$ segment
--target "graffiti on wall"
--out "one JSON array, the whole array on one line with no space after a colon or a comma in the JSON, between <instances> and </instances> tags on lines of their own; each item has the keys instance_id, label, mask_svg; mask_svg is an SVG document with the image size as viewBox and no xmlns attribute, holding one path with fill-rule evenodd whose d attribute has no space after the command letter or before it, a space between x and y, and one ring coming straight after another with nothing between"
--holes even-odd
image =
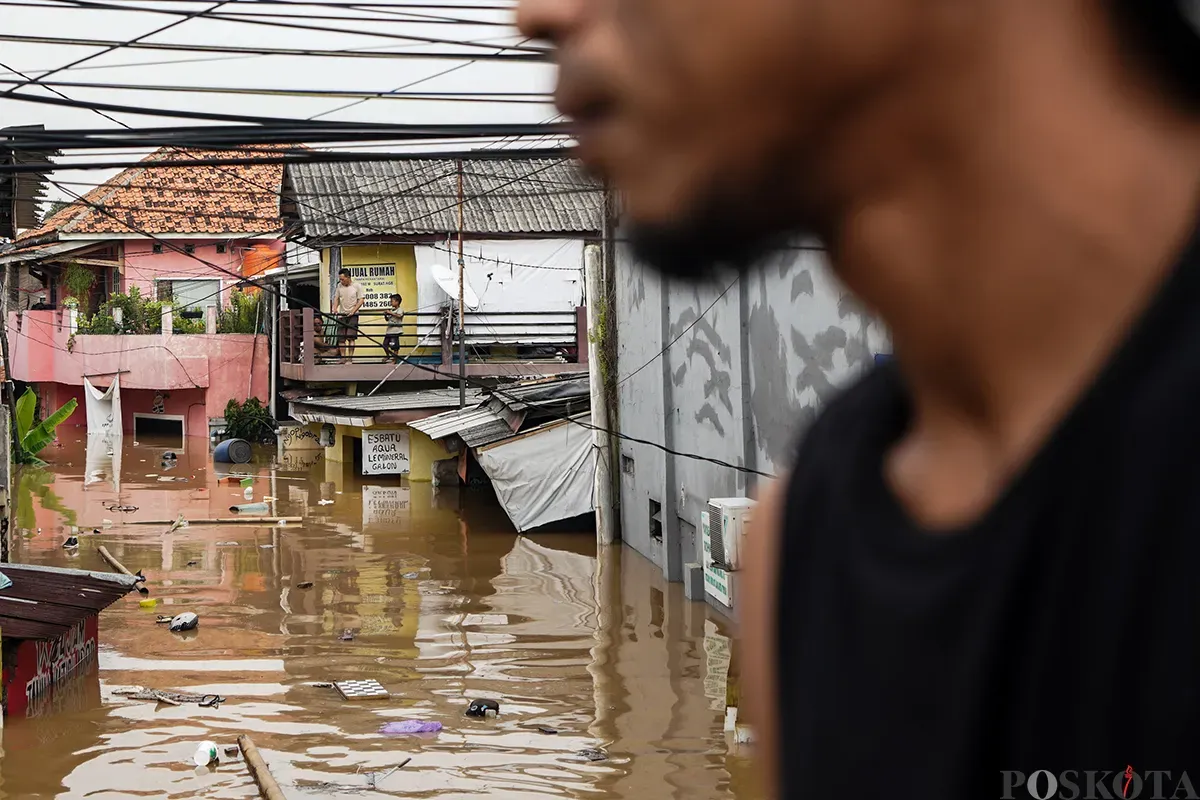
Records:
<instances>
[{"instance_id":1,"label":"graffiti on wall","mask_svg":"<svg viewBox=\"0 0 1200 800\"><path fill-rule=\"evenodd\" d=\"M93 615L74 625L58 639L45 641L28 640L21 642L17 650L16 664L7 695L8 714L27 715L41 707L53 689L75 677L91 672L97 663L98 616Z\"/></svg>"}]
</instances>

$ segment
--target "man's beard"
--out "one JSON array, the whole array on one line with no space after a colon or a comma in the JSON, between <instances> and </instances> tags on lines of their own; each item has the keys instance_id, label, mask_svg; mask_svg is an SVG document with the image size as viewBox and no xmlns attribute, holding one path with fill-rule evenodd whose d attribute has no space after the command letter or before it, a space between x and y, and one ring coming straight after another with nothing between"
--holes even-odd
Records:
<instances>
[{"instance_id":1,"label":"man's beard","mask_svg":"<svg viewBox=\"0 0 1200 800\"><path fill-rule=\"evenodd\" d=\"M622 228L637 261L665 275L694 282L708 282L727 270L745 273L751 270L768 254L789 245L797 236L796 231L777 213L782 204L762 194L752 199L741 200L730 194L714 192L691 211L668 223L645 224L632 221Z\"/></svg>"}]
</instances>

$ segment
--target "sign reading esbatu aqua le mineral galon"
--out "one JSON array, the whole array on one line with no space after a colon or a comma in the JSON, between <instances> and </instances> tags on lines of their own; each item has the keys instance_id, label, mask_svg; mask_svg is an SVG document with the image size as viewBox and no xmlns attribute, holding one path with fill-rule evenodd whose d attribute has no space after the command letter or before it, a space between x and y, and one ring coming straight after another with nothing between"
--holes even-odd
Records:
<instances>
[{"instance_id":1,"label":"sign reading esbatu aqua le mineral galon","mask_svg":"<svg viewBox=\"0 0 1200 800\"><path fill-rule=\"evenodd\" d=\"M362 449L362 475L406 474L410 473L410 439L408 430L371 431L367 430L363 432Z\"/></svg>"}]
</instances>

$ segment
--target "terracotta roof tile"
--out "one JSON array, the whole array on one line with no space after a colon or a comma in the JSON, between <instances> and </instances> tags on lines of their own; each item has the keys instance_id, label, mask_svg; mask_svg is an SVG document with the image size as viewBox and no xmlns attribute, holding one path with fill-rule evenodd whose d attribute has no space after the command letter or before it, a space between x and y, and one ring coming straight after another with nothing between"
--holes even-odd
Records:
<instances>
[{"instance_id":1,"label":"terracotta roof tile","mask_svg":"<svg viewBox=\"0 0 1200 800\"><path fill-rule=\"evenodd\" d=\"M22 233L17 242L56 237L51 234L193 234L266 233L282 229L279 200L283 171L282 164L223 166L189 165L193 161L216 158L252 158L262 155L262 151L211 151L182 148L163 148L84 195L84 201L76 201L51 216L40 228Z\"/></svg>"}]
</instances>

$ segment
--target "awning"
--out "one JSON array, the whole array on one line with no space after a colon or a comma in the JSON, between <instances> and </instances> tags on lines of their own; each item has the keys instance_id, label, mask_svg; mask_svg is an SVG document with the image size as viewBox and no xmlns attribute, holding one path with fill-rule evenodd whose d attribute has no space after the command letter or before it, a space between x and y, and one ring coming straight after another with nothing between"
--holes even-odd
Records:
<instances>
[{"instance_id":1,"label":"awning","mask_svg":"<svg viewBox=\"0 0 1200 800\"><path fill-rule=\"evenodd\" d=\"M36 262L94 246L100 243L94 241L70 241L66 242L57 242L20 248L0 254L0 265L13 263Z\"/></svg>"},{"instance_id":2,"label":"awning","mask_svg":"<svg viewBox=\"0 0 1200 800\"><path fill-rule=\"evenodd\" d=\"M438 440L457 434L470 447L478 447L511 437L520 425L523 415L510 413L500 402L493 400L486 404L446 412L425 419L410 423L410 427L428 435L431 439Z\"/></svg>"},{"instance_id":3,"label":"awning","mask_svg":"<svg viewBox=\"0 0 1200 800\"><path fill-rule=\"evenodd\" d=\"M360 397L338 396L314 396L298 398L289 405L289 412L293 418L308 423L343 425L361 428L369 428L376 424L376 415L391 412L433 410L457 407L459 403L459 389L434 389L427 390ZM467 391L467 402L472 404L478 403L481 396L478 390Z\"/></svg>"},{"instance_id":4,"label":"awning","mask_svg":"<svg viewBox=\"0 0 1200 800\"><path fill-rule=\"evenodd\" d=\"M477 459L490 478L502 506L518 531L522 532L554 522L586 514L594 510L593 496L596 462L593 452L593 432L583 425L590 425L590 414L551 423L476 450Z\"/></svg>"},{"instance_id":5,"label":"awning","mask_svg":"<svg viewBox=\"0 0 1200 800\"><path fill-rule=\"evenodd\" d=\"M112 604L134 588L138 579L121 574L84 571L22 564L0 564L0 572L12 580L12 585L0 591L0 629L5 639L54 639L64 634L73 626Z\"/></svg>"}]
</instances>

